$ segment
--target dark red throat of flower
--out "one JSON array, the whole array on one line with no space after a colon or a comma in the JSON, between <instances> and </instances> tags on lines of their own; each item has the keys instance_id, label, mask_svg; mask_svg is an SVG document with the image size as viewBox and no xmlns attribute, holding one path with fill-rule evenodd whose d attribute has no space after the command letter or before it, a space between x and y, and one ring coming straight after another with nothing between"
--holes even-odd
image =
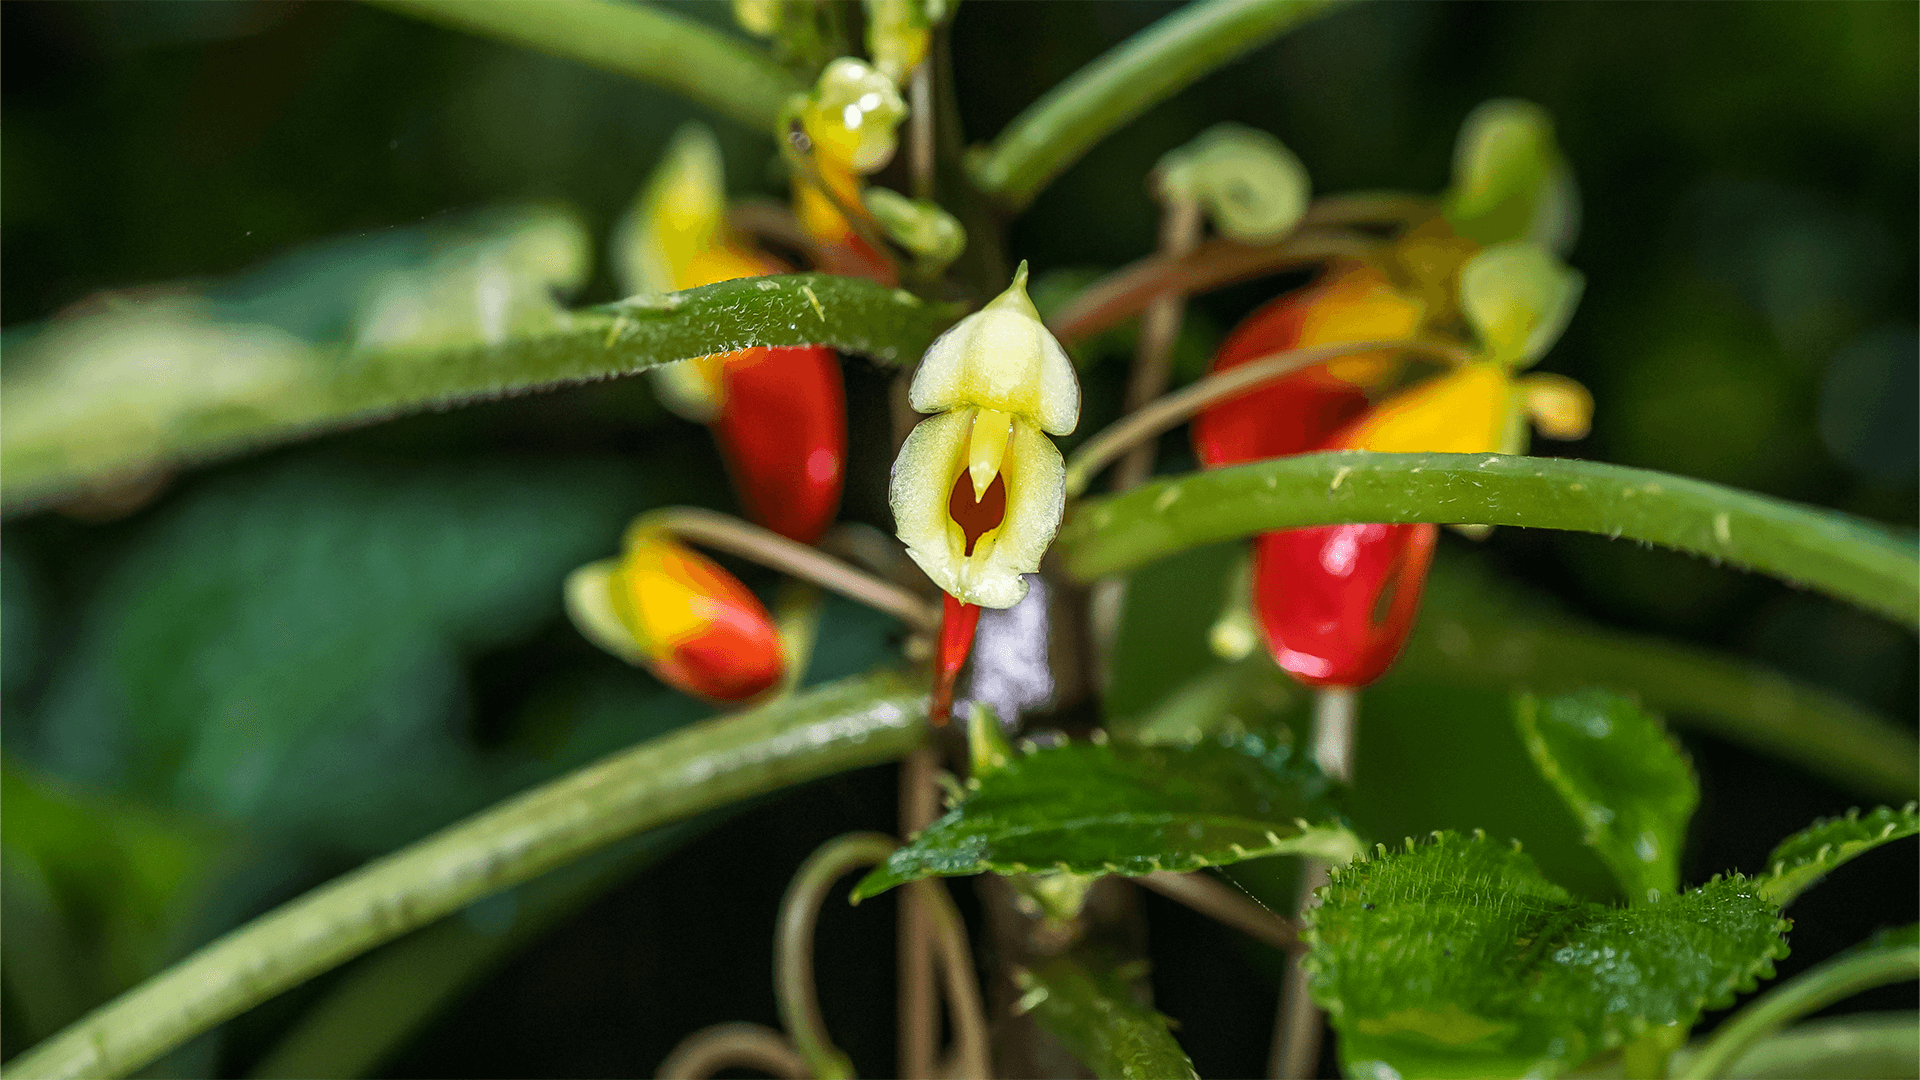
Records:
<instances>
[{"instance_id":1,"label":"dark red throat of flower","mask_svg":"<svg viewBox=\"0 0 1920 1080\"><path fill-rule=\"evenodd\" d=\"M937 727L943 726L951 715L952 695L956 679L970 652L977 626L980 608L976 605L962 603L949 594L943 594L943 616L935 657L934 685L929 714L930 725Z\"/></svg>"},{"instance_id":2,"label":"dark red throat of flower","mask_svg":"<svg viewBox=\"0 0 1920 1080\"><path fill-rule=\"evenodd\" d=\"M951 519L962 528L965 538L965 556L971 557L980 537L1003 523L1007 502L1006 486L1003 475L996 474L980 501L974 501L970 470L962 469L951 490L948 509Z\"/></svg>"}]
</instances>

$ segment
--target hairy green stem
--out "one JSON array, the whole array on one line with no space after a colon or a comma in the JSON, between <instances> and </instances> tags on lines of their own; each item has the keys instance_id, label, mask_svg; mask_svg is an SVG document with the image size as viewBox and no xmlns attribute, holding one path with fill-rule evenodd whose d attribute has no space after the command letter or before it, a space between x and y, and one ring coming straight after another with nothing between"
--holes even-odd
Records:
<instances>
[{"instance_id":1,"label":"hairy green stem","mask_svg":"<svg viewBox=\"0 0 1920 1080\"><path fill-rule=\"evenodd\" d=\"M1215 69L1264 44L1331 6L1331 0L1201 0L1155 23L1073 74L1016 117L969 168L977 187L1012 208L1019 209L1102 138Z\"/></svg>"},{"instance_id":2,"label":"hairy green stem","mask_svg":"<svg viewBox=\"0 0 1920 1080\"><path fill-rule=\"evenodd\" d=\"M1720 560L1827 593L1910 626L1920 625L1920 562L1913 542L1855 518L1668 474L1584 461L1482 454L1380 454L1352 451L1302 455L1201 472L1151 483L1128 494L1084 502L1064 525L1058 541L1069 573L1083 581L1124 573L1183 549L1279 529L1353 522L1479 523L1574 530L1647 542Z\"/></svg>"},{"instance_id":3,"label":"hairy green stem","mask_svg":"<svg viewBox=\"0 0 1920 1080\"><path fill-rule=\"evenodd\" d=\"M510 885L525 881L623 838L757 793L900 757L925 738L925 687L889 672L838 682L737 715L708 721L634 747L516 797L335 880L229 933L15 1059L8 1077L118 1077L134 1071L187 1039L327 969Z\"/></svg>"},{"instance_id":4,"label":"hairy green stem","mask_svg":"<svg viewBox=\"0 0 1920 1080\"><path fill-rule=\"evenodd\" d=\"M190 427L120 445L97 446L100 435L86 424L69 425L47 438L0 427L0 502L11 512L111 479L226 455L313 434L411 413L622 375L689 358L752 347L822 344L889 363L911 363L962 311L957 305L924 303L908 294L861 279L809 273L733 280L673 294L640 296L592 310L561 315L550 330L486 344L427 346L316 357L313 378L296 397L269 411L228 409Z\"/></svg>"},{"instance_id":5,"label":"hairy green stem","mask_svg":"<svg viewBox=\"0 0 1920 1080\"><path fill-rule=\"evenodd\" d=\"M1717 1029L1705 1046L1689 1061L1679 1080L1714 1080L1725 1075L1740 1056L1766 1036L1772 1035L1791 1021L1867 989L1920 977L1920 947L1912 943L1910 932L1901 943L1867 947L1827 961L1778 986L1735 1014Z\"/></svg>"},{"instance_id":6,"label":"hairy green stem","mask_svg":"<svg viewBox=\"0 0 1920 1080\"><path fill-rule=\"evenodd\" d=\"M428 0L373 0L379 7L652 83L690 98L750 128L772 134L785 99L806 88L762 51L699 23L653 6L609 0Z\"/></svg>"}]
</instances>

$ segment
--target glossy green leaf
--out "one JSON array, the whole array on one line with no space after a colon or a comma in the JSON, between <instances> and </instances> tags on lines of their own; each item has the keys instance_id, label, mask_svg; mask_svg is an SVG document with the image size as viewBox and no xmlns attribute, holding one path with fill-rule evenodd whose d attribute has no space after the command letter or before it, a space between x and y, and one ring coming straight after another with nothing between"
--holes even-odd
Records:
<instances>
[{"instance_id":1,"label":"glossy green leaf","mask_svg":"<svg viewBox=\"0 0 1920 1080\"><path fill-rule=\"evenodd\" d=\"M1121 974L1110 971L1095 973L1069 957L1057 957L1032 970L1015 972L1016 983L1023 993L1019 1006L1032 1012L1041 1027L1056 1037L1100 1080L1165 1080L1198 1077L1190 1060L1173 1037L1167 1017L1137 1002Z\"/></svg>"},{"instance_id":2,"label":"glossy green leaf","mask_svg":"<svg viewBox=\"0 0 1920 1080\"><path fill-rule=\"evenodd\" d=\"M1552 1076L1663 1025L1686 1025L1772 973L1772 961L1786 953L1778 911L1745 877L1729 876L1655 903L1622 909L1579 901L1544 879L1527 856L1510 844L1438 833L1433 840L1336 869L1306 927L1313 992L1339 1031L1341 1056L1348 1076Z\"/></svg>"},{"instance_id":3,"label":"glossy green leaf","mask_svg":"<svg viewBox=\"0 0 1920 1080\"><path fill-rule=\"evenodd\" d=\"M1356 522L1479 523L1574 530L1655 543L1770 574L1828 593L1908 625L1920 625L1920 554L1911 538L1853 517L1664 473L1577 460L1478 454L1389 454L1352 451L1305 454L1198 472L1156 481L1119 496L1082 500L1062 527L1057 544L1069 573L1082 580L1118 575L1185 549L1277 529Z\"/></svg>"},{"instance_id":4,"label":"glossy green leaf","mask_svg":"<svg viewBox=\"0 0 1920 1080\"><path fill-rule=\"evenodd\" d=\"M1185 871L1273 854L1308 853L1339 862L1354 855L1358 841L1337 821L1327 801L1328 779L1282 746L1275 748L1251 737L1238 742L1208 740L1188 747L1076 743L1033 751L984 776L964 802L939 819L862 880L853 892L856 902L921 876L1062 871L1140 875L1162 870Z\"/></svg>"},{"instance_id":5,"label":"glossy green leaf","mask_svg":"<svg viewBox=\"0 0 1920 1080\"><path fill-rule=\"evenodd\" d=\"M1658 720L1629 698L1601 689L1541 698L1525 695L1516 703L1516 723L1534 762L1584 826L1583 840L1608 864L1631 902L1651 902L1677 891L1679 884L1679 859L1689 820L1698 803L1698 785L1684 752L1667 736Z\"/></svg>"},{"instance_id":6,"label":"glossy green leaf","mask_svg":"<svg viewBox=\"0 0 1920 1080\"><path fill-rule=\"evenodd\" d=\"M1837 867L1884 844L1920 833L1920 816L1913 801L1898 809L1881 806L1863 815L1857 808L1840 817L1821 820L1781 842L1768 857L1768 872L1757 880L1761 893L1783 908Z\"/></svg>"},{"instance_id":7,"label":"glossy green leaf","mask_svg":"<svg viewBox=\"0 0 1920 1080\"><path fill-rule=\"evenodd\" d=\"M639 296L589 311L564 312L545 294L567 242L538 231L509 257L462 250L384 280L359 312L356 340L309 342L273 324L225 321L224 309L176 299L124 305L22 337L18 355L9 355L0 421L0 497L9 510L57 498L62 492L397 415L637 372L661 364L754 346L824 344L891 363L914 360L959 311L860 279L804 274L733 280L673 294ZM499 296L479 286L498 280L518 283Z\"/></svg>"}]
</instances>

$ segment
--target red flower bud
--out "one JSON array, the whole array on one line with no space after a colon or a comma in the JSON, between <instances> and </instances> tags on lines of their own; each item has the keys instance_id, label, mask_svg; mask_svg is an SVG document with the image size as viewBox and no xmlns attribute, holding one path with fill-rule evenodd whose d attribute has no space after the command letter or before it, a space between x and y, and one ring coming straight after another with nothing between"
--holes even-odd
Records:
<instances>
[{"instance_id":1,"label":"red flower bud","mask_svg":"<svg viewBox=\"0 0 1920 1080\"><path fill-rule=\"evenodd\" d=\"M1253 571L1255 611L1277 665L1309 686L1363 686L1380 677L1397 657L1412 627L1437 534L1434 524L1366 524L1323 526L1266 533L1255 540Z\"/></svg>"},{"instance_id":2,"label":"red flower bud","mask_svg":"<svg viewBox=\"0 0 1920 1080\"><path fill-rule=\"evenodd\" d=\"M833 522L841 493L847 449L844 393L839 365L832 350L822 346L780 348L754 348L727 355L724 362L721 401L711 424L749 517L775 532L807 545L815 542Z\"/></svg>"},{"instance_id":3,"label":"red flower bud","mask_svg":"<svg viewBox=\"0 0 1920 1080\"><path fill-rule=\"evenodd\" d=\"M656 533L629 535L625 556L581 566L567 581L566 596L569 614L582 632L602 648L645 668L676 689L717 702L740 702L754 697L777 685L784 671L784 655L778 633L764 605L731 574L698 552Z\"/></svg>"},{"instance_id":4,"label":"red flower bud","mask_svg":"<svg viewBox=\"0 0 1920 1080\"><path fill-rule=\"evenodd\" d=\"M980 606L961 602L950 594L943 594L943 617L934 660L934 684L929 712L930 725L937 727L943 726L950 717L955 681L971 650L980 614Z\"/></svg>"}]
</instances>

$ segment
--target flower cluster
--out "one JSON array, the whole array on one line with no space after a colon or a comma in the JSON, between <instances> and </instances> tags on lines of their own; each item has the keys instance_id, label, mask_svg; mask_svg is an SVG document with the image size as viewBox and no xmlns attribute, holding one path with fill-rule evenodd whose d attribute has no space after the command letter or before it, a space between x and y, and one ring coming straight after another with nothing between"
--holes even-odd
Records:
<instances>
[{"instance_id":1,"label":"flower cluster","mask_svg":"<svg viewBox=\"0 0 1920 1080\"><path fill-rule=\"evenodd\" d=\"M954 676L966 657L979 607L1008 608L1019 602L1029 589L1022 575L1036 571L1060 524L1065 494L1065 463L1048 435L1067 435L1078 425L1080 389L1069 357L1041 321L1027 293L1024 263L1006 292L943 334L927 351L910 388L910 402L918 412L933 414L913 428L895 461L889 493L897 530L911 557L946 594L946 617L936 662L935 719L942 719Z\"/></svg>"},{"instance_id":2,"label":"flower cluster","mask_svg":"<svg viewBox=\"0 0 1920 1080\"><path fill-rule=\"evenodd\" d=\"M1585 434L1592 403L1579 384L1555 375L1516 376L1516 370L1537 360L1558 336L1579 296L1579 277L1537 244L1517 240L1479 250L1459 264L1456 295L1436 304L1417 276L1362 263L1335 264L1319 280L1260 309L1233 332L1214 359L1218 371L1279 351L1326 344L1408 338L1433 325L1435 312L1456 307L1480 343L1478 355L1452 369L1372 401L1401 374L1405 359L1392 353L1361 353L1289 375L1246 395L1214 406L1195 421L1196 442L1204 464L1216 466L1319 450L1524 453L1530 418L1549 437L1576 438ZM1410 633L1438 532L1431 524L1354 523L1271 532L1254 541L1252 595L1255 613L1276 663L1304 683L1317 686L1363 686L1386 672Z\"/></svg>"}]
</instances>

